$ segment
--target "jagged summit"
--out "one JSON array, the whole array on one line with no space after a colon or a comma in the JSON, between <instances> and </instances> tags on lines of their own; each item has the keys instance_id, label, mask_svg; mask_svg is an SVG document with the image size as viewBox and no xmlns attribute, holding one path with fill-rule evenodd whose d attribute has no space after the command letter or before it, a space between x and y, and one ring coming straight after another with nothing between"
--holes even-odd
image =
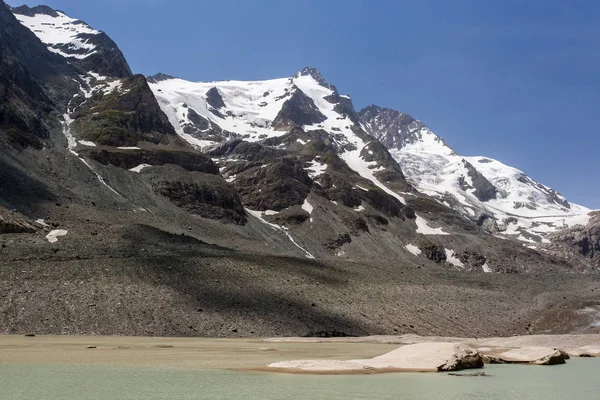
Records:
<instances>
[{"instance_id":1,"label":"jagged summit","mask_svg":"<svg viewBox=\"0 0 600 400\"><path fill-rule=\"evenodd\" d=\"M14 13L32 17L36 15L46 15L54 17L58 17L60 13L64 14L64 12L57 10L45 5L40 5L32 7L26 5L22 5L17 7L13 7L9 6L9 9Z\"/></svg>"},{"instance_id":2,"label":"jagged summit","mask_svg":"<svg viewBox=\"0 0 600 400\"><path fill-rule=\"evenodd\" d=\"M176 77L171 75L160 72L156 74L151 76L147 76L147 81L150 83L156 83L167 80L176 79L178 79Z\"/></svg>"},{"instance_id":3,"label":"jagged summit","mask_svg":"<svg viewBox=\"0 0 600 400\"><path fill-rule=\"evenodd\" d=\"M294 77L307 76L311 76L316 81L320 84L325 86L329 84L327 82L322 75L316 68L307 66L302 69L294 75Z\"/></svg>"}]
</instances>

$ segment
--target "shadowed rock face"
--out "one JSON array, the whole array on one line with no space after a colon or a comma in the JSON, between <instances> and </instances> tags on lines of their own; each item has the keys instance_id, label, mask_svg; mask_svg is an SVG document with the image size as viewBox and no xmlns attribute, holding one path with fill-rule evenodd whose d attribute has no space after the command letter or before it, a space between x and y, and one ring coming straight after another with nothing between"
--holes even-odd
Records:
<instances>
[{"instance_id":1,"label":"shadowed rock face","mask_svg":"<svg viewBox=\"0 0 600 400\"><path fill-rule=\"evenodd\" d=\"M310 98L300 91L296 91L284 104L282 108L272 124L276 127L286 127L292 124L299 126L318 124L326 120L326 118L318 109Z\"/></svg>"},{"instance_id":2,"label":"shadowed rock face","mask_svg":"<svg viewBox=\"0 0 600 400\"><path fill-rule=\"evenodd\" d=\"M480 201L485 202L490 200L496 198L498 192L495 186L491 183L468 162L464 161L464 165L468 172L468 174L472 181L472 188L475 189L473 193ZM463 191L470 188L467 186L463 186Z\"/></svg>"},{"instance_id":3,"label":"shadowed rock face","mask_svg":"<svg viewBox=\"0 0 600 400\"><path fill-rule=\"evenodd\" d=\"M94 149L79 150L79 154L83 156L88 157L104 165L108 164L125 169L130 169L142 164L146 164L154 166L161 166L167 164L177 165L188 171L200 172L217 175L219 174L219 169L211 159L202 154L183 151L172 151L160 149L154 150L137 150L133 151L129 150L109 149L98 150Z\"/></svg>"},{"instance_id":4,"label":"shadowed rock face","mask_svg":"<svg viewBox=\"0 0 600 400\"><path fill-rule=\"evenodd\" d=\"M221 95L216 87L212 87L214 88L209 89L206 94L206 100L209 105L216 109L224 108L225 104Z\"/></svg>"},{"instance_id":5,"label":"shadowed rock face","mask_svg":"<svg viewBox=\"0 0 600 400\"><path fill-rule=\"evenodd\" d=\"M251 162L269 162L284 156L284 152L273 148L264 146L258 143L252 143L237 139L225 143L207 152L208 156L217 156L221 157L225 156L237 159L242 159Z\"/></svg>"},{"instance_id":6,"label":"shadowed rock face","mask_svg":"<svg viewBox=\"0 0 600 400\"><path fill-rule=\"evenodd\" d=\"M159 175L150 170L152 186L155 192L166 197L177 206L192 214L228 223L242 224L246 223L246 215L239 196L233 186L224 181L222 177L217 175L198 172L188 172L178 167L168 166L166 170L162 169Z\"/></svg>"},{"instance_id":7,"label":"shadowed rock face","mask_svg":"<svg viewBox=\"0 0 600 400\"><path fill-rule=\"evenodd\" d=\"M249 208L255 210L272 210L279 211L294 205L301 205L311 190L312 182L300 163L290 159L283 160L267 164L266 166L253 167L237 175L234 183L245 205Z\"/></svg>"},{"instance_id":8,"label":"shadowed rock face","mask_svg":"<svg viewBox=\"0 0 600 400\"><path fill-rule=\"evenodd\" d=\"M5 219L1 214L0 217L0 234L15 233L33 233L38 230L32 224L27 221L23 219L15 218L9 218Z\"/></svg>"},{"instance_id":9,"label":"shadowed rock face","mask_svg":"<svg viewBox=\"0 0 600 400\"><path fill-rule=\"evenodd\" d=\"M61 106L65 107L68 100L76 90L77 84L72 81L76 76L75 71L60 57L49 52L31 31L20 24L5 4L0 1L0 139L8 142L13 146L21 149L29 146L40 148L43 140L49 137L52 130L60 126L56 118L60 113Z\"/></svg>"}]
</instances>

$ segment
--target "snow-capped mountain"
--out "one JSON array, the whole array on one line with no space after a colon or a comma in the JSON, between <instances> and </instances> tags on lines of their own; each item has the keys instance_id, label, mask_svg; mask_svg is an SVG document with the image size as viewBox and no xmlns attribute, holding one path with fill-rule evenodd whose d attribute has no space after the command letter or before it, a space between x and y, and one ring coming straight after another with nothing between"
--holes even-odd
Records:
<instances>
[{"instance_id":1,"label":"snow-capped mountain","mask_svg":"<svg viewBox=\"0 0 600 400\"><path fill-rule=\"evenodd\" d=\"M376 253L386 258L418 257L449 264L454 268L491 272L511 269L498 254L509 252L519 259L517 270L531 268L530 250L484 233L473 221L496 233L504 233L524 240L543 241L537 231L551 230L557 223L554 202L573 208L557 194L545 203L542 195L553 195L553 190L516 175L505 182L507 168L459 156L438 137L408 115L372 107L357 114L348 95L342 95L315 69L306 67L291 77L260 81L191 82L160 73L152 77L132 76L129 67L114 43L104 33L48 7L21 7L10 10L55 57L63 57L68 70L68 101L56 105L62 114L62 134L67 140L66 148L93 174L101 190L131 204L135 210L153 210L160 215L165 199L191 214L245 227L244 235L278 243L278 248L307 258L340 257L367 259ZM131 174L136 174L145 183L132 187ZM521 208L527 208L529 214L515 214ZM103 169L109 164L124 170ZM173 172L173 165L186 171ZM449 207L440 206L431 196Z\"/></svg>"},{"instance_id":2,"label":"snow-capped mountain","mask_svg":"<svg viewBox=\"0 0 600 400\"><path fill-rule=\"evenodd\" d=\"M22 25L28 28L47 46L48 50L65 58L84 75L90 72L112 78L122 78L132 75L131 71L123 55L116 45L104 32L97 30L80 20L69 17L64 13L46 6L37 6L32 8L25 6L11 8L12 12Z\"/></svg>"},{"instance_id":3,"label":"snow-capped mountain","mask_svg":"<svg viewBox=\"0 0 600 400\"><path fill-rule=\"evenodd\" d=\"M556 312L571 309L574 316L599 300L594 272L600 271L600 223L596 214L586 228L576 227L546 236L553 241L541 250L485 232L495 226L516 237L534 238L535 229L558 225L556 213L577 214L576 207L551 190L529 179L522 173L489 159L461 157L421 124L406 115L372 109L370 118L356 112L349 97L341 94L313 68L306 68L290 77L257 82L189 82L162 74L150 78L133 74L115 44L100 31L46 6L10 8L0 0L0 285L10 306L0 313L0 330L7 333L181 336L298 336L335 333L356 335L416 333L426 335L493 336L532 332L538 321L555 320ZM554 301L558 307L544 311Z\"/></svg>"},{"instance_id":4,"label":"snow-capped mountain","mask_svg":"<svg viewBox=\"0 0 600 400\"><path fill-rule=\"evenodd\" d=\"M225 141L237 138L252 142L283 136L295 126L307 132L325 131L337 148L341 157L351 169L403 203L402 195L383 184L379 174L391 170L401 175L399 168L389 159L374 160L374 148L379 144L361 130L349 96L339 94L335 86L328 84L316 69L307 67L290 78L256 81L191 82L161 74L149 79L150 86L157 98L161 107L181 137L202 150Z\"/></svg>"},{"instance_id":5,"label":"snow-capped mountain","mask_svg":"<svg viewBox=\"0 0 600 400\"><path fill-rule=\"evenodd\" d=\"M579 205L569 203L566 198L556 191L528 177L524 172L487 157L464 157L459 155L446 143L421 122L402 112L370 105L359 112L361 123L365 131L381 141L399 163L408 180L420 191L428 194L444 204L455 209L485 225L491 232L513 237L526 242L548 242L545 236L560 229L580 224L587 224L591 210Z\"/></svg>"}]
</instances>

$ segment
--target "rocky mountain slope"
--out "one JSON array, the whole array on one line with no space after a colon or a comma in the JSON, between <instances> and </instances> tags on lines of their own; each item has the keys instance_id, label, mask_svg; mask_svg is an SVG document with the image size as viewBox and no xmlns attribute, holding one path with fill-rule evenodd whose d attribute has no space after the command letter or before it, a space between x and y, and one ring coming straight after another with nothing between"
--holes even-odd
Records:
<instances>
[{"instance_id":1,"label":"rocky mountain slope","mask_svg":"<svg viewBox=\"0 0 600 400\"><path fill-rule=\"evenodd\" d=\"M597 267L569 254L539 251L489 233L491 223L478 224L478 202L458 209L413 179L414 173L397 160L393 146L376 138L349 100L312 68L306 68L291 77L258 82L190 82L162 74L149 78L133 74L117 47L105 34L58 11L43 7L10 9L0 1L1 30L0 91L3 101L0 110L0 284L5 295L0 306L0 332L13 332L199 335L304 334L337 330L352 334L383 333L392 330L455 335L523 332L532 326L547 305L558 300L575 315L580 306L596 300L595 279L566 283L565 273L595 272ZM465 161L463 185L482 205L501 197L503 188L485 170ZM505 303L495 323L489 311ZM523 292L536 301L522 309ZM440 316L452 314L456 310L456 319L439 322ZM530 273L522 281L508 273ZM539 274L549 277L531 286Z\"/></svg>"},{"instance_id":2,"label":"rocky mountain slope","mask_svg":"<svg viewBox=\"0 0 600 400\"><path fill-rule=\"evenodd\" d=\"M379 140L387 147L406 175L409 182L422 192L430 195L442 203L460 211L464 215L476 221L492 233L514 238L529 243L549 243L547 236L564 228L588 224L590 209L579 205L569 203L566 198L556 191L532 179L519 170L487 157L466 157L458 155L444 140L435 134L421 122L402 112L370 105L359 112L360 121L365 131Z\"/></svg>"}]
</instances>

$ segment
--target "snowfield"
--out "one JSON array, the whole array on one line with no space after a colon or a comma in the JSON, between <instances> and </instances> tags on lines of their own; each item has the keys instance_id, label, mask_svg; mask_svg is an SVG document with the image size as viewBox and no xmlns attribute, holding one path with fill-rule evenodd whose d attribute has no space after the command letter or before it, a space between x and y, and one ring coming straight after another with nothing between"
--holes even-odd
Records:
<instances>
[{"instance_id":1,"label":"snowfield","mask_svg":"<svg viewBox=\"0 0 600 400\"><path fill-rule=\"evenodd\" d=\"M530 178L522 171L486 157L464 157L458 154L438 136L420 122L416 121L404 126L396 132L388 130L390 122L383 113L390 110L382 110L382 114L368 121L362 121L365 130L382 141L389 140L393 145L389 152L400 165L408 181L421 192L430 195L441 203L460 212L465 216L476 221L482 215L489 215L494 219L498 227L498 234L530 243L544 243L548 241L545 236L558 230L580 224L584 225L588 223L590 209L574 204L569 204L566 198L554 190ZM496 190L496 197L483 201L476 195L477 185L473 179L473 171L484 177Z\"/></svg>"},{"instance_id":2,"label":"snowfield","mask_svg":"<svg viewBox=\"0 0 600 400\"><path fill-rule=\"evenodd\" d=\"M32 17L15 13L15 15L19 22L28 28L47 46L49 50L64 57L69 58L84 59L96 53L96 46L89 42L89 35L97 35L102 32L94 29L76 19L71 18L59 11L56 11L57 16L53 16L44 14L37 14Z\"/></svg>"}]
</instances>

